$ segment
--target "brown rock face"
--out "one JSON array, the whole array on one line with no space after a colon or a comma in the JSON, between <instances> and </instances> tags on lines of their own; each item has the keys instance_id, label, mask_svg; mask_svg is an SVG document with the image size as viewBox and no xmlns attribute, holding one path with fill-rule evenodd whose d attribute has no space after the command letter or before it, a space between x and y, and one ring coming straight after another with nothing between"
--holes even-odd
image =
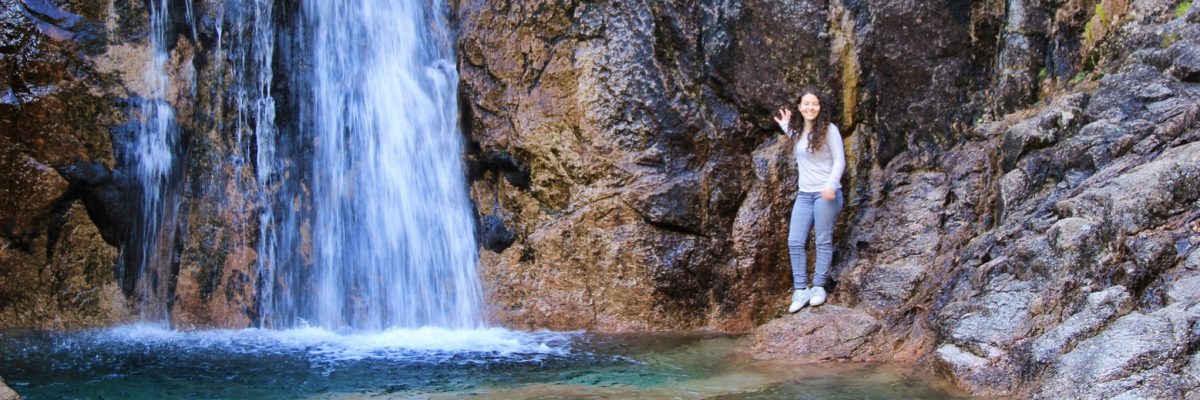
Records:
<instances>
[{"instance_id":1,"label":"brown rock face","mask_svg":"<svg viewBox=\"0 0 1200 400\"><path fill-rule=\"evenodd\" d=\"M498 319L509 324L539 326L547 320L570 322L551 326L616 330L695 328L746 330L771 315L790 284L784 237L794 189L794 165L768 114L791 101L798 86L813 85L828 91L834 101L826 106L845 133L868 132L846 139L857 167L847 168L846 192L856 191L856 176L907 151L910 169L954 142L957 127L973 119L972 91L988 83L971 77L987 64L973 59L969 31L988 17L968 7L926 2L733 2L716 5L664 1L649 5L543 2L506 5L483 0L457 3L467 133L475 144L473 193L485 222L484 243L489 245L482 267L506 278L489 284ZM601 298L611 280L639 295L623 299ZM622 250L609 256L586 256L606 247ZM859 205L850 203L843 221L853 218ZM543 277L551 277L568 285L543 285Z\"/></svg>"},{"instance_id":2,"label":"brown rock face","mask_svg":"<svg viewBox=\"0 0 1200 400\"><path fill-rule=\"evenodd\" d=\"M805 310L801 312L775 319L759 327L749 338L744 348L758 359L778 359L802 362L815 362L848 359L863 359L867 349L866 345L881 326L878 320L865 312L839 306L830 305Z\"/></svg>"},{"instance_id":3,"label":"brown rock face","mask_svg":"<svg viewBox=\"0 0 1200 400\"><path fill-rule=\"evenodd\" d=\"M840 218L830 305L840 307L774 321L756 332L751 351L814 360L833 358L911 360L935 368L976 393L1041 397L1181 397L1198 386L1195 352L1197 313L1190 295L1198 235L1195 175L1197 44L1196 9L1161 1L976 2L972 3L892 1L657 3L500 2L465 0L457 2L465 126L474 145L472 191L484 223L482 267L496 317L509 325L611 330L699 328L745 330L779 313L790 287L784 238L793 177L791 155L780 146L768 114L801 85L813 84L832 93L835 122L850 134L846 208ZM838 329L801 329L801 325L829 318L845 323Z\"/></svg>"},{"instance_id":4,"label":"brown rock face","mask_svg":"<svg viewBox=\"0 0 1200 400\"><path fill-rule=\"evenodd\" d=\"M169 52L165 72L170 83L164 98L173 108L181 139L175 149L175 175L168 178L162 221L153 232L140 232L141 190L131 166L131 151L139 133L138 104L152 95L145 76L153 50L148 38L149 18L144 2L114 1L15 1L0 6L0 26L4 33L0 67L6 78L0 88L0 189L5 194L0 200L0 240L5 280L31 279L39 284L19 288L7 285L0 296L1 326L66 328L109 325L139 314L153 318L169 315L178 327L243 327L251 325L255 311L257 208L252 165L227 161L245 158L246 144L233 139L249 130L229 104L229 82L236 81L228 62L212 63L214 57L239 57L236 45L214 52L216 20L231 34L247 28L216 16L220 4L200 4L193 10L199 18L186 22L182 3L169 5L172 16L165 39ZM131 240L158 240L145 258ZM139 277L154 281L153 293L135 293ZM64 304L60 299L72 296L81 304ZM91 225L96 236L79 230Z\"/></svg>"},{"instance_id":5,"label":"brown rock face","mask_svg":"<svg viewBox=\"0 0 1200 400\"><path fill-rule=\"evenodd\" d=\"M829 305L772 321L755 333L747 351L810 361L833 359L917 361L976 393L1002 396L1187 398L1200 388L1198 281L1200 274L1199 147L1200 10L1161 0L975 1L685 1L621 2L457 0L451 4L458 30L463 124L472 148L468 158L483 247L480 266L496 320L511 327L618 330L708 329L745 332L780 314L791 286L785 239L795 176L792 158L768 115L808 84L831 94L826 109L845 133L849 158ZM24 0L0 5L0 72L0 281L0 327L69 328L109 324L129 318L134 275L126 271L137 196L125 151L138 127L129 110L149 92L142 76L150 54L144 1L47 1L62 12L33 12ZM194 22L175 17L168 31L170 102L181 130L166 222L149 235L160 239L151 256L160 268L162 303L178 328L243 327L256 323L259 196L251 153L254 124L240 118L231 85L255 86L230 66L248 59L245 47L218 48L216 33L245 38L250 25L225 18L219 2L197 2ZM298 73L270 82L280 101L279 127L302 133L299 105L283 103L305 96ZM296 37L280 39L276 64L304 65ZM294 2L284 2L277 24L295 23ZM311 248L296 250L298 264L311 265ZM289 144L304 150L306 139L299 133ZM310 235L300 220L296 235Z\"/></svg>"},{"instance_id":6,"label":"brown rock face","mask_svg":"<svg viewBox=\"0 0 1200 400\"><path fill-rule=\"evenodd\" d=\"M58 330L105 326L117 322L130 320L129 309L114 276L113 265L118 253L113 247L104 242L97 228L88 217L81 202L75 201L68 204L67 209L50 214L49 218L34 225L42 231L22 243L6 242L0 254L4 270L0 277L0 297L3 301L0 311L0 327L27 327ZM25 249L40 249L30 253Z\"/></svg>"},{"instance_id":7,"label":"brown rock face","mask_svg":"<svg viewBox=\"0 0 1200 400\"><path fill-rule=\"evenodd\" d=\"M518 326L584 327L610 330L695 328L703 326L750 327L757 311L742 307L756 294L711 289L767 279L763 272L734 266L733 230L738 208L755 177L750 154L755 139L745 133L761 130L738 115L736 106L705 78L706 60L697 53L703 20L700 6L689 3L624 4L524 3L507 7L480 1L458 3L463 84L469 104L470 137L480 150L472 156L476 172L472 191L481 212L514 234L511 246L493 246L482 259L490 293L499 321ZM772 279L751 285L777 292L787 283ZM765 268L780 272L779 264Z\"/></svg>"},{"instance_id":8,"label":"brown rock face","mask_svg":"<svg viewBox=\"0 0 1200 400\"><path fill-rule=\"evenodd\" d=\"M129 311L115 278L117 250L89 215L100 210L89 206L96 198L77 184L78 175L73 173L79 166L110 167L115 163L108 129L123 120L114 93L120 91L112 75L98 71L85 59L103 51L105 43L94 35L103 29L81 20L103 16L105 10L82 6L74 13L47 15L26 12L22 2L6 2L0 9L0 28L4 33L0 61L0 69L6 78L0 84L0 279L0 327L30 327L60 329L102 326L129 319Z\"/></svg>"}]
</instances>

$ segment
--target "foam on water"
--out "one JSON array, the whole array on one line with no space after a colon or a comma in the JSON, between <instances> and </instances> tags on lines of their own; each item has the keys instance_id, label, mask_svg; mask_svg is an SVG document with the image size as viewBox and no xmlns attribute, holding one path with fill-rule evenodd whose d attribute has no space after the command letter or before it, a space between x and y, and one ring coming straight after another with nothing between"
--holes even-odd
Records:
<instances>
[{"instance_id":1,"label":"foam on water","mask_svg":"<svg viewBox=\"0 0 1200 400\"><path fill-rule=\"evenodd\" d=\"M738 354L736 337L688 334L659 334L617 335L510 331L502 329L457 330L425 328L341 332L309 327L286 330L222 330L195 332L172 331L162 326L144 324L76 333L22 332L0 331L0 367L8 384L29 400L114 398L129 399L196 398L212 399L383 398L623 398L890 399L894 398L941 399L954 397L952 393L937 389L936 382L911 371L887 366L847 363L801 365L758 362Z\"/></svg>"},{"instance_id":2,"label":"foam on water","mask_svg":"<svg viewBox=\"0 0 1200 400\"><path fill-rule=\"evenodd\" d=\"M571 342L583 333L577 332L523 332L497 328L469 330L457 330L434 327L424 327L412 329L398 328L381 331L333 331L319 327L306 327L284 330L253 329L233 330L177 331L162 325L142 323L89 332L82 335L66 337L56 343L59 351L82 347L154 348L171 351L252 354L306 354L311 362L332 363L377 359L412 362L483 362L501 359L505 361L536 361L548 356L569 356L572 351Z\"/></svg>"}]
</instances>

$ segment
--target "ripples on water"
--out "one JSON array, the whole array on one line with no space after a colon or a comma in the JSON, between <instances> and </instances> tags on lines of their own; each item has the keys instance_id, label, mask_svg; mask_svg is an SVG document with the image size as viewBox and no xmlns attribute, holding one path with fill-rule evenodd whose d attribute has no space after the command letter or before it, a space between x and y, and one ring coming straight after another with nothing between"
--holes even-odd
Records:
<instances>
[{"instance_id":1,"label":"ripples on water","mask_svg":"<svg viewBox=\"0 0 1200 400\"><path fill-rule=\"evenodd\" d=\"M314 327L282 331L256 330L180 332L153 325L133 325L111 329L73 333L8 332L0 334L0 375L26 399L66 398L143 399L202 398L206 399L387 398L661 398L778 399L795 397L837 399L948 398L952 394L939 389L923 377L886 366L837 363L804 366L757 363L735 356L733 337L693 334L596 335L579 332L518 332L498 328L478 330L398 329L376 332L334 332Z\"/></svg>"}]
</instances>

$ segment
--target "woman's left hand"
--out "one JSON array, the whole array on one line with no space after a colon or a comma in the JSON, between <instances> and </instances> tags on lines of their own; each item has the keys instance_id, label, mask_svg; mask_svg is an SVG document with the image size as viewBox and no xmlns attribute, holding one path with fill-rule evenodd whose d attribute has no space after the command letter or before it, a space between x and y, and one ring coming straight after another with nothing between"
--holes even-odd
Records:
<instances>
[{"instance_id":1,"label":"woman's left hand","mask_svg":"<svg viewBox=\"0 0 1200 400\"><path fill-rule=\"evenodd\" d=\"M821 192L821 196L824 200L831 201L836 200L836 190L829 188L824 188Z\"/></svg>"}]
</instances>

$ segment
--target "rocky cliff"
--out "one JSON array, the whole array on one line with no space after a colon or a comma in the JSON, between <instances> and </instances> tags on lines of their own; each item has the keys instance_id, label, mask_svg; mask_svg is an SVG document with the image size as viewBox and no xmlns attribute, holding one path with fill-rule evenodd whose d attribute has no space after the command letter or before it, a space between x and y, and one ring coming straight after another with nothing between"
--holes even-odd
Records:
<instances>
[{"instance_id":1,"label":"rocky cliff","mask_svg":"<svg viewBox=\"0 0 1200 400\"><path fill-rule=\"evenodd\" d=\"M129 95L118 83L120 73L105 55L117 50L106 46L106 32L134 29L143 21L109 18L108 10L93 4L74 5L70 12L42 2L6 2L0 8L0 69L4 78L0 87L0 233L0 327L20 326L63 329L84 326L101 326L128 319L129 309L115 276L117 222L93 205L115 196L110 179L93 171L110 171L116 164L110 130L125 121L120 103Z\"/></svg>"},{"instance_id":2,"label":"rocky cliff","mask_svg":"<svg viewBox=\"0 0 1200 400\"><path fill-rule=\"evenodd\" d=\"M1197 387L1197 259L1200 234L1197 176L1197 14L1188 3L1161 1L938 1L506 2L461 0L457 6L465 124L474 145L472 190L481 216L484 253L481 263L498 319L515 326L617 330L700 328L743 330L778 316L790 287L784 240L794 172L768 114L806 84L828 90L852 155L845 181L849 202L841 217L831 306L774 320L756 332L746 350L763 357L915 361L935 367L977 394L1046 397L1181 397Z\"/></svg>"},{"instance_id":3,"label":"rocky cliff","mask_svg":"<svg viewBox=\"0 0 1200 400\"><path fill-rule=\"evenodd\" d=\"M482 274L495 320L511 327L616 330L709 329L754 332L744 348L760 357L911 361L937 369L974 393L1039 397L1186 397L1200 385L1200 251L1200 148L1196 147L1200 64L1200 13L1187 2L1104 0L918 1L780 1L760 0L617 2L456 0L451 5L458 38L462 125L471 146L467 159L479 224ZM252 326L258 322L260 216L274 205L262 203L258 191L301 179L291 175L257 183L255 128L271 117L282 138L303 153L302 84L303 56L295 47L295 3L276 2L18 0L0 8L0 327L79 328L128 321L157 303L177 328ZM796 171L768 114L808 84L826 91L849 150L845 208L839 220L831 305L780 318L790 286L785 239ZM156 50L168 54L162 66L179 131L162 220L147 233L138 219L142 190L132 175L129 150L142 130L138 106L155 96L144 77ZM155 48L147 6L166 4L164 40ZM264 115L254 108L265 92L280 112ZM265 43L253 39L265 25L281 31ZM274 67L275 76L246 75L247 67ZM130 247L149 238L156 244L144 253ZM275 46L267 59L256 58L264 46Z\"/></svg>"},{"instance_id":4,"label":"rocky cliff","mask_svg":"<svg viewBox=\"0 0 1200 400\"><path fill-rule=\"evenodd\" d=\"M4 3L0 11L0 70L4 74L0 94L0 221L0 327L76 328L107 325L149 315L153 320L168 314L176 327L249 327L254 311L255 254L251 247L257 233L254 186L246 183L253 169L243 161L246 143L238 140L248 129L242 110L233 107L245 82L230 65L244 57L245 45L221 45L220 35L240 39L249 28L243 21L225 17L223 5L174 1L165 3L163 78L170 82L158 100L147 77L155 52L146 1L64 1L24 0ZM137 181L132 153L146 118L139 114L139 104L163 100L172 106L179 136L170 151L175 166L167 179L161 224L143 225L144 187ZM140 252L138 242L156 243Z\"/></svg>"}]
</instances>

